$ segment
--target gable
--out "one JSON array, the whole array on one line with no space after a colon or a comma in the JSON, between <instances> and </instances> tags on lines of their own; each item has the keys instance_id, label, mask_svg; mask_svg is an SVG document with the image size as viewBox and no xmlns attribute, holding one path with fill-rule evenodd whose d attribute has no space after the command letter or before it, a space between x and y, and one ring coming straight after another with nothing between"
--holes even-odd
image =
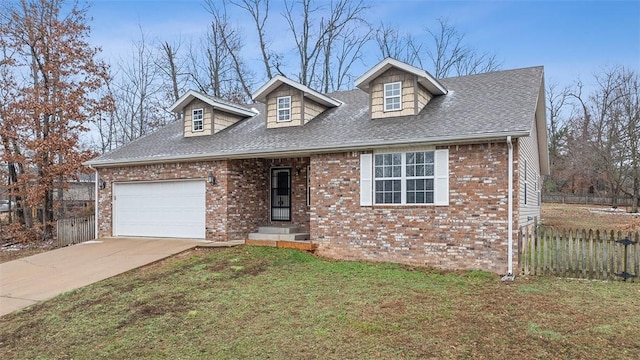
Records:
<instances>
[{"instance_id":1,"label":"gable","mask_svg":"<svg viewBox=\"0 0 640 360\"><path fill-rule=\"evenodd\" d=\"M415 115L419 113L433 97L423 86L418 83L417 76L406 72L396 68L391 68L370 82L370 95L371 119L391 117ZM400 95L400 110L389 110L385 108L385 84L396 84L399 83L401 88Z\"/></svg>"}]
</instances>

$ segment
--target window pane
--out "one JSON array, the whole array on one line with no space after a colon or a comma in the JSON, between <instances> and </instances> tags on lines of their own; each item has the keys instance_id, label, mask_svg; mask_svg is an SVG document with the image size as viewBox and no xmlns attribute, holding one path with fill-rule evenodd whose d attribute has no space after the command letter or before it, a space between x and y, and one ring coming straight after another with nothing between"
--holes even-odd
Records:
<instances>
[{"instance_id":1,"label":"window pane","mask_svg":"<svg viewBox=\"0 0 640 360\"><path fill-rule=\"evenodd\" d=\"M416 182L416 180L407 180L407 190L410 191L415 190Z\"/></svg>"},{"instance_id":2,"label":"window pane","mask_svg":"<svg viewBox=\"0 0 640 360\"><path fill-rule=\"evenodd\" d=\"M424 153L425 157L425 163L434 163L434 152L428 152Z\"/></svg>"},{"instance_id":3,"label":"window pane","mask_svg":"<svg viewBox=\"0 0 640 360\"><path fill-rule=\"evenodd\" d=\"M432 179L426 179L425 182L426 187L425 185L426 190L434 191L434 180Z\"/></svg>"},{"instance_id":4,"label":"window pane","mask_svg":"<svg viewBox=\"0 0 640 360\"><path fill-rule=\"evenodd\" d=\"M415 170L414 166L410 165L406 167L406 176L410 177L415 175Z\"/></svg>"},{"instance_id":5,"label":"window pane","mask_svg":"<svg viewBox=\"0 0 640 360\"><path fill-rule=\"evenodd\" d=\"M426 195L425 202L426 203L430 204L434 203L434 196L433 192L428 192L424 195Z\"/></svg>"},{"instance_id":6,"label":"window pane","mask_svg":"<svg viewBox=\"0 0 640 360\"><path fill-rule=\"evenodd\" d=\"M401 190L401 181L399 180L392 180L393 184L393 191L400 192Z\"/></svg>"},{"instance_id":7,"label":"window pane","mask_svg":"<svg viewBox=\"0 0 640 360\"><path fill-rule=\"evenodd\" d=\"M406 156L406 164L415 164L415 153L407 153Z\"/></svg>"},{"instance_id":8,"label":"window pane","mask_svg":"<svg viewBox=\"0 0 640 360\"><path fill-rule=\"evenodd\" d=\"M379 204L383 203L383 197L384 199L383 193L380 193L376 192L375 197L375 203Z\"/></svg>"},{"instance_id":9,"label":"window pane","mask_svg":"<svg viewBox=\"0 0 640 360\"><path fill-rule=\"evenodd\" d=\"M393 166L393 177L401 177L401 166Z\"/></svg>"},{"instance_id":10,"label":"window pane","mask_svg":"<svg viewBox=\"0 0 640 360\"><path fill-rule=\"evenodd\" d=\"M408 192L407 195L407 203L415 203L415 193L411 192Z\"/></svg>"},{"instance_id":11,"label":"window pane","mask_svg":"<svg viewBox=\"0 0 640 360\"><path fill-rule=\"evenodd\" d=\"M384 172L384 177L391 177L392 175L392 168L388 166L383 168Z\"/></svg>"},{"instance_id":12,"label":"window pane","mask_svg":"<svg viewBox=\"0 0 640 360\"><path fill-rule=\"evenodd\" d=\"M378 178L383 176L383 168L381 167L376 166L375 171L375 177Z\"/></svg>"},{"instance_id":13,"label":"window pane","mask_svg":"<svg viewBox=\"0 0 640 360\"><path fill-rule=\"evenodd\" d=\"M425 180L416 180L416 184L415 189L418 190L425 190Z\"/></svg>"},{"instance_id":14,"label":"window pane","mask_svg":"<svg viewBox=\"0 0 640 360\"><path fill-rule=\"evenodd\" d=\"M422 152L418 152L420 153L416 153L416 163L420 164L424 163L424 153Z\"/></svg>"},{"instance_id":15,"label":"window pane","mask_svg":"<svg viewBox=\"0 0 640 360\"><path fill-rule=\"evenodd\" d=\"M393 203L393 198L392 193L384 193L384 203Z\"/></svg>"},{"instance_id":16,"label":"window pane","mask_svg":"<svg viewBox=\"0 0 640 360\"><path fill-rule=\"evenodd\" d=\"M383 155L375 155L375 165L383 165Z\"/></svg>"},{"instance_id":17,"label":"window pane","mask_svg":"<svg viewBox=\"0 0 640 360\"><path fill-rule=\"evenodd\" d=\"M425 176L433 176L434 174L434 165L432 164L427 164L429 165L425 165L424 170L425 168L424 174L425 172Z\"/></svg>"},{"instance_id":18,"label":"window pane","mask_svg":"<svg viewBox=\"0 0 640 360\"><path fill-rule=\"evenodd\" d=\"M425 203L425 193L421 192L417 192L419 193L416 193L415 202L418 203Z\"/></svg>"},{"instance_id":19,"label":"window pane","mask_svg":"<svg viewBox=\"0 0 640 360\"><path fill-rule=\"evenodd\" d=\"M400 165L401 163L401 154L392 154L393 156L393 164L396 165Z\"/></svg>"},{"instance_id":20,"label":"window pane","mask_svg":"<svg viewBox=\"0 0 640 360\"><path fill-rule=\"evenodd\" d=\"M402 203L401 202L401 193L399 192L394 192L393 195L394 193L394 198L393 203L398 204Z\"/></svg>"}]
</instances>

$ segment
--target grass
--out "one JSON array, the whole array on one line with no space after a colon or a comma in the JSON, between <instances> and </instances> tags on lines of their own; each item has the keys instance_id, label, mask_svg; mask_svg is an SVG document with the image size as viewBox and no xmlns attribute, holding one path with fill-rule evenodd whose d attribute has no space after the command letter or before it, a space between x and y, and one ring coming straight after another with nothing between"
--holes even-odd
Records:
<instances>
[{"instance_id":1,"label":"grass","mask_svg":"<svg viewBox=\"0 0 640 360\"><path fill-rule=\"evenodd\" d=\"M418 359L431 358L480 359L508 358L533 359L634 359L640 355L640 340L635 334L640 323L640 288L633 284L561 280L549 278L520 279L510 284L502 283L497 276L483 272L446 272L392 264L325 260L297 250L251 247L237 247L223 250L194 250L141 269L62 295L52 300L0 318L0 358L7 359L146 359L167 358L196 359L204 358L311 359Z\"/></svg>"},{"instance_id":2,"label":"grass","mask_svg":"<svg viewBox=\"0 0 640 360\"><path fill-rule=\"evenodd\" d=\"M544 203L542 207L542 222L545 227L552 227L558 229L599 229L621 231L640 231L640 214L618 213L600 211L599 210L609 209L605 206L566 204Z\"/></svg>"}]
</instances>

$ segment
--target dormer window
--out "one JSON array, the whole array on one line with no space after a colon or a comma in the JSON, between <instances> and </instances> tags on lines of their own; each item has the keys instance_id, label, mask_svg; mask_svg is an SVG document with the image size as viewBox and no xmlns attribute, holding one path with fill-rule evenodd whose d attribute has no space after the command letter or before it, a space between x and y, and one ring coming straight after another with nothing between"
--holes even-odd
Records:
<instances>
[{"instance_id":1,"label":"dormer window","mask_svg":"<svg viewBox=\"0 0 640 360\"><path fill-rule=\"evenodd\" d=\"M278 122L286 122L291 121L291 96L286 96L282 97L277 97L277 106Z\"/></svg>"},{"instance_id":2,"label":"dormer window","mask_svg":"<svg viewBox=\"0 0 640 360\"><path fill-rule=\"evenodd\" d=\"M384 83L384 111L391 111L402 110L402 103L401 96L402 82L395 82L391 83Z\"/></svg>"},{"instance_id":3,"label":"dormer window","mask_svg":"<svg viewBox=\"0 0 640 360\"><path fill-rule=\"evenodd\" d=\"M192 131L203 131L204 129L204 124L203 109L194 109L192 112Z\"/></svg>"}]
</instances>

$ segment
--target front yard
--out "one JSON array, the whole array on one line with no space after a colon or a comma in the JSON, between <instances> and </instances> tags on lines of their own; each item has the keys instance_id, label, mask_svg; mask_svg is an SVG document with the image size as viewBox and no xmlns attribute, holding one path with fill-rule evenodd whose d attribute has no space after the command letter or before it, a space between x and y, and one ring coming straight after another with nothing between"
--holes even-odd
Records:
<instances>
[{"instance_id":1,"label":"front yard","mask_svg":"<svg viewBox=\"0 0 640 360\"><path fill-rule=\"evenodd\" d=\"M451 358L488 359L504 358L535 359L636 359L640 356L640 339L637 334L640 317L640 288L635 284L519 277L515 283L503 284L497 276L482 272L443 272L391 264L331 261L293 250L241 246L222 250L194 250L164 261L61 296L29 309L0 318L0 358L88 359L177 358L262 358L281 359L314 358L355 359Z\"/></svg>"}]
</instances>

